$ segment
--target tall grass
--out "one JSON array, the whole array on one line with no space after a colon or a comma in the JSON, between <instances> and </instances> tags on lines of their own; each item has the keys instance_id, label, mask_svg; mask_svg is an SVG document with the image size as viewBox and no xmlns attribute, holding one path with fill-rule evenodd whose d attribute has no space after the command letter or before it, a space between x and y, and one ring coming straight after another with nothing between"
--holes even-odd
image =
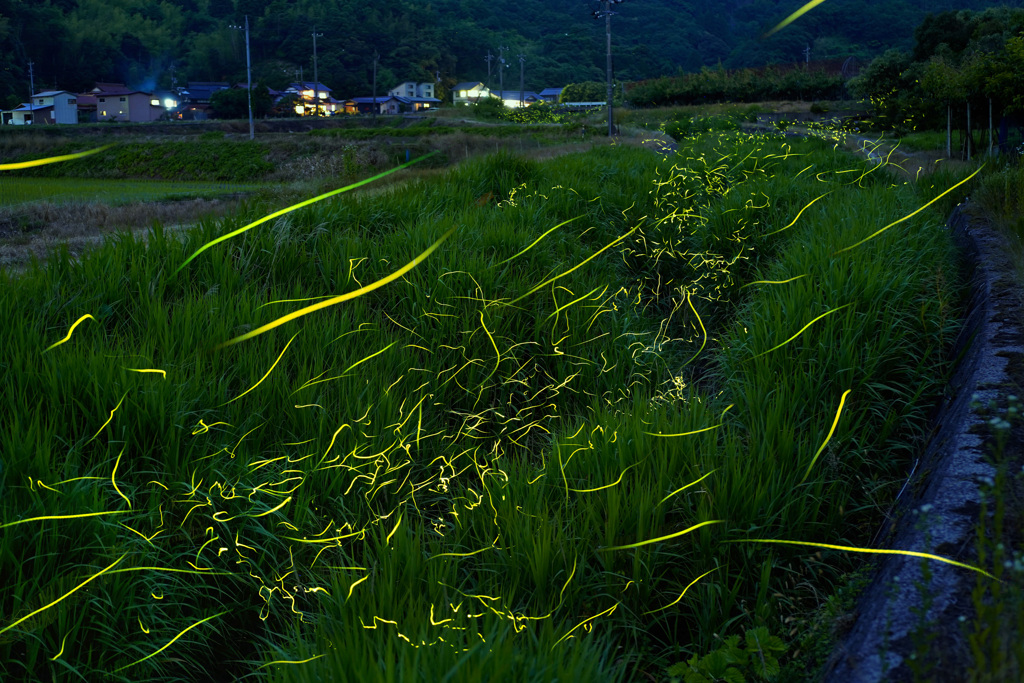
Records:
<instances>
[{"instance_id":1,"label":"tall grass","mask_svg":"<svg viewBox=\"0 0 1024 683\"><path fill-rule=\"evenodd\" d=\"M272 679L284 680L635 680L712 646L716 637L758 624L781 633L784 618L811 605L849 561L841 555L735 541L771 539L866 545L873 511L893 496L945 371L944 354L958 323L952 248L934 215L924 212L848 249L922 204L915 191L819 142L729 132L683 141L678 157L662 160L645 150L607 147L541 164L505 153L465 164L438 179L414 180L388 194L326 201L213 245L174 276L172 272L200 247L245 225L243 216L204 222L181 244L156 231L147 247L126 234L73 265L65 254L19 279L0 274L3 371L0 570L0 669L5 677L152 680ZM306 305L368 286L410 262L454 228L454 234L423 262L386 286L240 340Z\"/></svg>"}]
</instances>

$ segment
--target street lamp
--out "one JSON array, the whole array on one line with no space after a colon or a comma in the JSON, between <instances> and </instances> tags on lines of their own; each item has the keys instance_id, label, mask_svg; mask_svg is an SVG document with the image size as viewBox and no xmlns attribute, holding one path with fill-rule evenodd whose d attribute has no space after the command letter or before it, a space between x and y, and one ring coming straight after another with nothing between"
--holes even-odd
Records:
<instances>
[{"instance_id":1,"label":"street lamp","mask_svg":"<svg viewBox=\"0 0 1024 683\"><path fill-rule=\"evenodd\" d=\"M612 65L611 36L611 16L617 12L611 12L609 6L612 4L620 4L625 0L601 0L602 9L593 12L593 17L596 19L604 18L606 23L606 55L607 89L608 127L608 134L610 138L614 135L613 114L612 110L613 102Z\"/></svg>"},{"instance_id":2,"label":"street lamp","mask_svg":"<svg viewBox=\"0 0 1024 683\"><path fill-rule=\"evenodd\" d=\"M230 28L245 31L246 51L247 77L248 106L249 124L249 134L250 140L254 140L254 127L252 103L252 94L250 49L248 16L246 14L245 18L244 27L231 24Z\"/></svg>"}]
</instances>

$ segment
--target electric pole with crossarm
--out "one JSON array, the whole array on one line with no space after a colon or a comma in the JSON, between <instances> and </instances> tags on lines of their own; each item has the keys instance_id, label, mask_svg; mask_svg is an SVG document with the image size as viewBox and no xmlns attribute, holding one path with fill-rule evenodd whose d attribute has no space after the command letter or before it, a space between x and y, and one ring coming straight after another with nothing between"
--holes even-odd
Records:
<instances>
[{"instance_id":1,"label":"electric pole with crossarm","mask_svg":"<svg viewBox=\"0 0 1024 683\"><path fill-rule=\"evenodd\" d=\"M609 137L614 136L613 111L613 66L611 44L611 15L617 13L610 10L610 5L623 3L625 0L601 0L602 9L592 13L595 19L605 18L606 28L606 55L607 89L608 127L608 133Z\"/></svg>"}]
</instances>

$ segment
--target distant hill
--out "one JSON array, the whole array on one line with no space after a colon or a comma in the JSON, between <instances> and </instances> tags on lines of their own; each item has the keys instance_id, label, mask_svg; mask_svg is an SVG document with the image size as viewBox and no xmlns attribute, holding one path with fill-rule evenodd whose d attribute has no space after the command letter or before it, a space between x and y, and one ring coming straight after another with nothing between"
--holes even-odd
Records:
<instances>
[{"instance_id":1,"label":"distant hill","mask_svg":"<svg viewBox=\"0 0 1024 683\"><path fill-rule=\"evenodd\" d=\"M317 32L317 76L341 97L370 94L374 51L379 53L378 80L380 92L404 80L439 81L446 88L460 81L487 79L487 50L493 54L491 79L497 88L499 47L505 47L505 88L518 88L522 65L528 90L605 77L604 23L590 16L601 4L593 0L119 0L0 0L0 103L9 107L28 98L29 65L32 61L36 87L84 90L97 81L121 81L140 88L166 87L189 80L244 81L245 53L243 32L229 28L249 15L254 77L275 88L297 79L300 67L305 80L313 80L313 30ZM722 64L728 68L803 60L809 46L812 60L870 58L891 47L911 49L913 30L927 13L961 9L979 10L994 4L983 0L827 0L788 28L765 40L761 35L803 4L804 0L626 0L613 6L613 47L617 80L635 80ZM1020 8L1020 0L1000 3Z\"/></svg>"}]
</instances>

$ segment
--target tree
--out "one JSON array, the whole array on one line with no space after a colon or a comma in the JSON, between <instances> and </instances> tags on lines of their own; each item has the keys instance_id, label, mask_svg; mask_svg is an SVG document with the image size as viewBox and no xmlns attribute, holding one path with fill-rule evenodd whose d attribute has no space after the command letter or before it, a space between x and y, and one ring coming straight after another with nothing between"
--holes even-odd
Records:
<instances>
[{"instance_id":1,"label":"tree","mask_svg":"<svg viewBox=\"0 0 1024 683\"><path fill-rule=\"evenodd\" d=\"M607 98L607 86L605 82L589 81L580 83L571 83L565 86L562 91L559 98L559 102L604 102Z\"/></svg>"},{"instance_id":2,"label":"tree","mask_svg":"<svg viewBox=\"0 0 1024 683\"><path fill-rule=\"evenodd\" d=\"M215 118L230 119L240 119L248 117L248 90L241 88L231 88L214 92L210 99ZM252 90L253 118L263 118L269 113L273 105L272 99L266 86L257 83Z\"/></svg>"},{"instance_id":3,"label":"tree","mask_svg":"<svg viewBox=\"0 0 1024 683\"><path fill-rule=\"evenodd\" d=\"M954 102L963 101L966 97L963 74L944 57L936 55L931 58L926 65L919 83L926 100L944 103L947 111L947 132L946 153L947 157L951 157L952 106Z\"/></svg>"}]
</instances>

